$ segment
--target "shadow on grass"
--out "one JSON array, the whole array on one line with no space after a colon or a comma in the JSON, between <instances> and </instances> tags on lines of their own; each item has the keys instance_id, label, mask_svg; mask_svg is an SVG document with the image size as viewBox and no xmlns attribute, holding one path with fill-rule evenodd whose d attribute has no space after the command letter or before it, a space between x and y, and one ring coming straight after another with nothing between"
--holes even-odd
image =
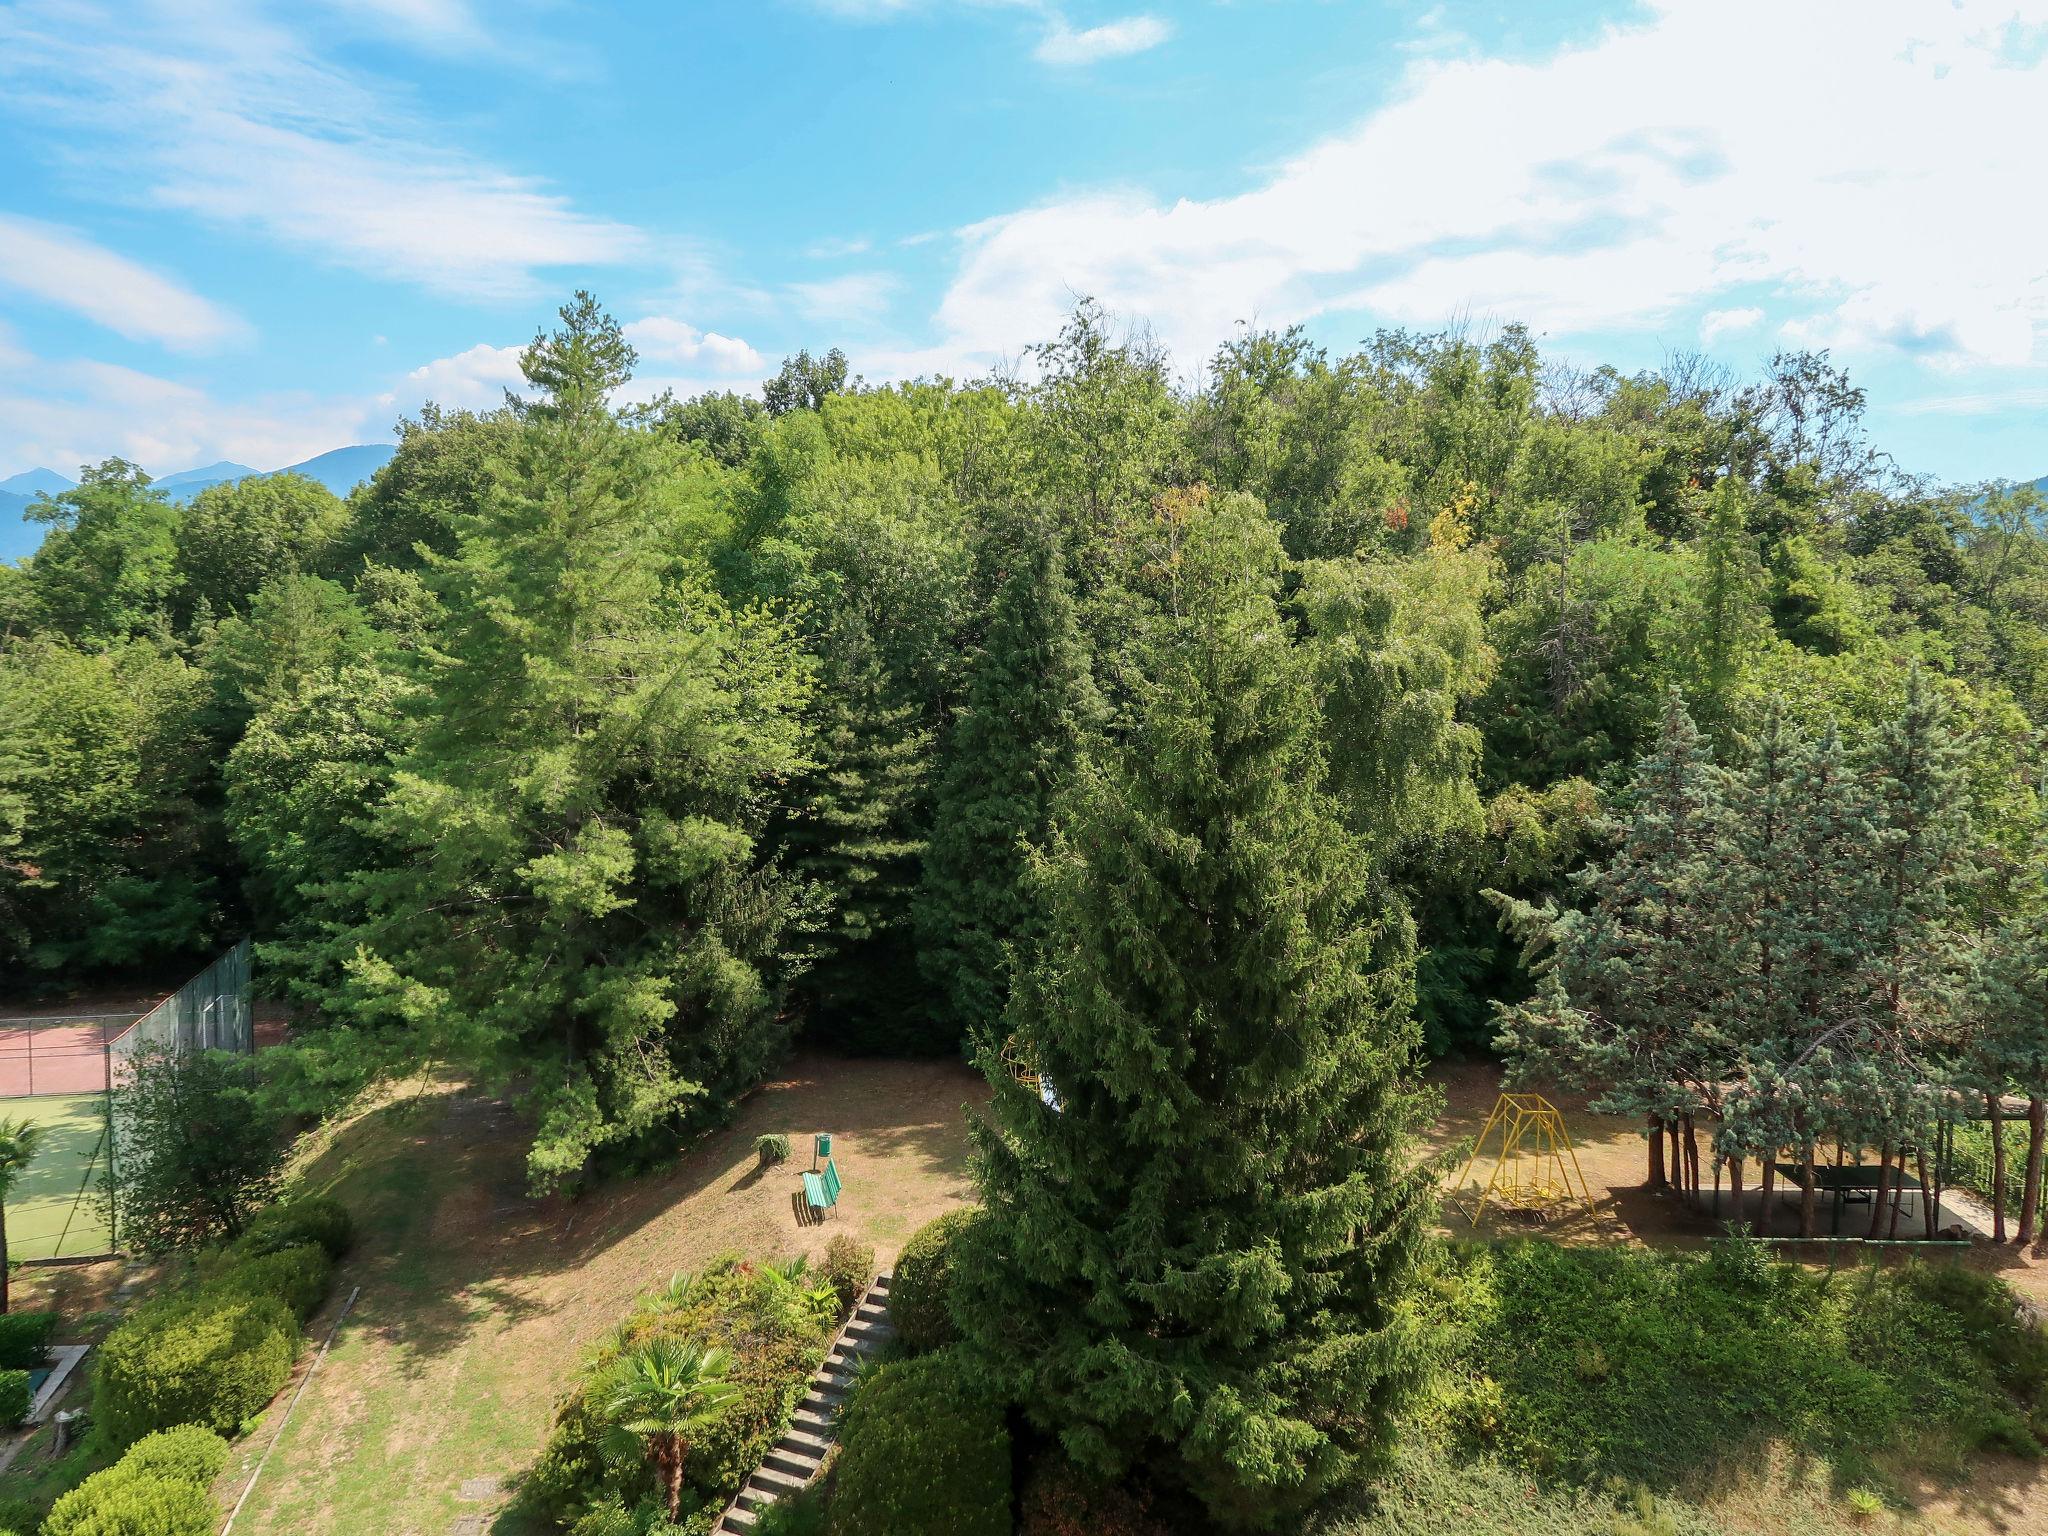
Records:
<instances>
[{"instance_id":1,"label":"shadow on grass","mask_svg":"<svg viewBox=\"0 0 2048 1536\"><path fill-rule=\"evenodd\" d=\"M395 1101L340 1127L303 1170L306 1187L339 1197L355 1215L359 1240L341 1284L363 1286L348 1329L370 1332L399 1350L400 1369L413 1376L472 1337L480 1321L495 1314L515 1321L551 1310L519 1292L516 1284L579 1270L674 1207L714 1187L742 1194L785 1166L754 1167L735 1180L732 1167L764 1130L836 1134L850 1184L862 1167L909 1163L922 1174L965 1178L967 1155L959 1108L978 1083L958 1062L910 1063L801 1055L739 1106L730 1123L682 1147L666 1169L598 1183L578 1197L528 1195L525 1158L531 1124L506 1102L462 1091L443 1091ZM790 1193L792 1224L799 1231L819 1225L798 1188Z\"/></svg>"}]
</instances>

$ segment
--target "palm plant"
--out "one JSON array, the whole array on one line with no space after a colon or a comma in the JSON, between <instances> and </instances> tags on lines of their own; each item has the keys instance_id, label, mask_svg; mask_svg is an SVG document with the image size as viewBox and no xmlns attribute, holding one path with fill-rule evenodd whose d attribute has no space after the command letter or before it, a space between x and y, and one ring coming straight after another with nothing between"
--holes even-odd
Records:
<instances>
[{"instance_id":1,"label":"palm plant","mask_svg":"<svg viewBox=\"0 0 2048 1536\"><path fill-rule=\"evenodd\" d=\"M5 1201L38 1153L46 1128L29 1120L0 1120L0 1314L7 1312L10 1305L9 1260L5 1220Z\"/></svg>"},{"instance_id":2,"label":"palm plant","mask_svg":"<svg viewBox=\"0 0 2048 1536\"><path fill-rule=\"evenodd\" d=\"M660 1480L671 1522L679 1518L687 1455L692 1437L721 1417L740 1394L740 1389L726 1380L732 1356L723 1349L657 1337L636 1347L623 1356L602 1405L619 1430L635 1439Z\"/></svg>"}]
</instances>

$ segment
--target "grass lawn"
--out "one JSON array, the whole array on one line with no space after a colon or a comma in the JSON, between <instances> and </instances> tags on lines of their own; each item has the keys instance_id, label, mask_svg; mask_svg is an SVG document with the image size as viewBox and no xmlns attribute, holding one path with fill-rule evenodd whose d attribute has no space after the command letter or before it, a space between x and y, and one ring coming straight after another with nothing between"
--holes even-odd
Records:
<instances>
[{"instance_id":1,"label":"grass lawn","mask_svg":"<svg viewBox=\"0 0 2048 1536\"><path fill-rule=\"evenodd\" d=\"M571 1383L583 1351L622 1317L637 1294L728 1249L766 1257L819 1253L835 1231L872 1241L884 1265L921 1224L970 1196L963 1105L986 1094L980 1079L958 1062L909 1063L802 1056L743 1105L733 1125L692 1148L673 1168L602 1188L582 1200L528 1200L523 1191L526 1129L505 1106L442 1085L395 1100L324 1133L303 1166L310 1187L339 1195L356 1214L361 1244L341 1268L334 1300L307 1330L315 1349L352 1285L362 1293L290 1422L235 1529L250 1536L443 1536L467 1516L487 1530L510 1493L482 1489L515 1478L540 1448L557 1398ZM821 1225L800 1225L798 1172L807 1167L810 1134L829 1130L846 1187L836 1214ZM219 1490L230 1503L275 1430L282 1397L233 1460ZM791 1162L760 1170L752 1140L768 1130L792 1135Z\"/></svg>"}]
</instances>

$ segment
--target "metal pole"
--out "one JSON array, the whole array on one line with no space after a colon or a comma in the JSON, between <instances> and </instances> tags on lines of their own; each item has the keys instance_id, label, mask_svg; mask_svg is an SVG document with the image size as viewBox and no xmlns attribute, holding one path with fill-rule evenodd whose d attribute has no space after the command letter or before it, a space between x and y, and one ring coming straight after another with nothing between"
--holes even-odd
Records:
<instances>
[{"instance_id":1,"label":"metal pole","mask_svg":"<svg viewBox=\"0 0 2048 1536\"><path fill-rule=\"evenodd\" d=\"M103 1102L105 1119L108 1162L108 1200L109 1250L119 1253L118 1222L117 1142L111 1084L111 1043L106 1036L106 1025L102 1023Z\"/></svg>"}]
</instances>

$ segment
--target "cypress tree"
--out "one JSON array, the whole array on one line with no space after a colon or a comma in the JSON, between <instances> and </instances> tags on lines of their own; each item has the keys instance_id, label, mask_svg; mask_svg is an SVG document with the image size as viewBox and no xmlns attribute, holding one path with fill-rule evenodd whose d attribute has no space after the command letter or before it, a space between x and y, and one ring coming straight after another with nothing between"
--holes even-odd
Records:
<instances>
[{"instance_id":1,"label":"cypress tree","mask_svg":"<svg viewBox=\"0 0 2048 1536\"><path fill-rule=\"evenodd\" d=\"M1376 898L1366 858L1324 791L1318 716L1308 668L1275 604L1281 557L1276 530L1255 502L1187 496L1161 503L1146 571L1159 611L1145 647L1145 687L1129 740L1076 771L1030 885L1045 914L1044 936L1017 981L1005 1023L1057 1108L982 1053L995 1093L992 1124L976 1129L984 1217L962 1237L954 1313L979 1361L1084 1468L1114 1478L1143 1460L1190 1489L1220 1523L1247 1528L1289 1521L1330 1486L1375 1467L1423 1356L1400 1303L1432 1213L1435 1170L1412 1152L1425 1101L1413 1085L1412 952L1404 924Z\"/></svg>"},{"instance_id":2,"label":"cypress tree","mask_svg":"<svg viewBox=\"0 0 2048 1536\"><path fill-rule=\"evenodd\" d=\"M920 965L939 996L946 1016L961 1037L985 1037L998 1024L1007 1002L1009 954L1027 949L1037 931L1036 910L1023 888L1026 850L1043 842L1053 793L1070 772L1080 743L1099 710L1057 542L1046 524L1026 517L992 535L983 552L995 592L985 642L971 670L966 701L951 735L916 907Z\"/></svg>"}]
</instances>

